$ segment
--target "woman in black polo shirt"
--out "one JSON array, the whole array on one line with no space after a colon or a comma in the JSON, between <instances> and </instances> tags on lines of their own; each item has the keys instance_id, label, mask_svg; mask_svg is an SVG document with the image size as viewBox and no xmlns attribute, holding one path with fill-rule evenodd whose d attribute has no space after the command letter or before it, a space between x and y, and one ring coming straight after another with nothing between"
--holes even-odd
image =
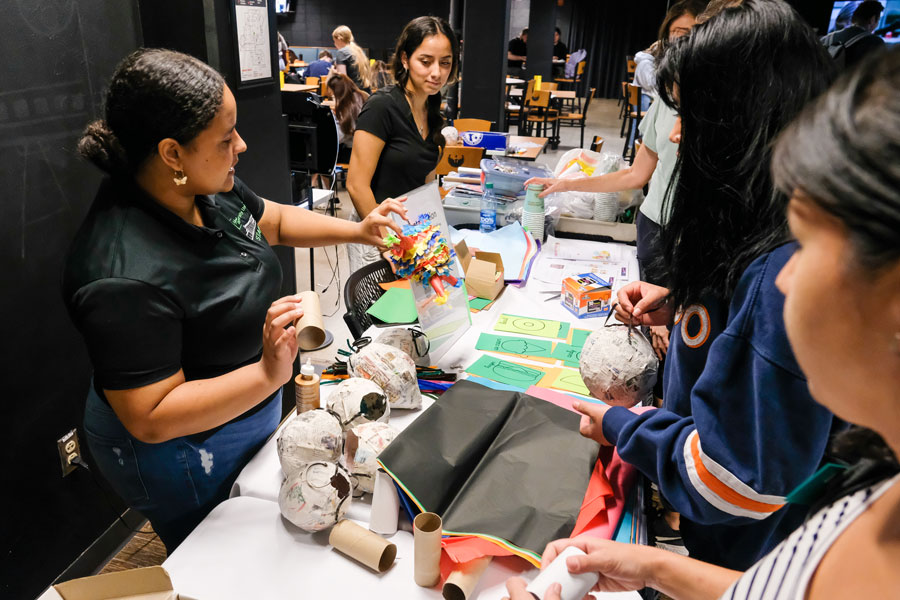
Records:
<instances>
[{"instance_id":1,"label":"woman in black polo shirt","mask_svg":"<svg viewBox=\"0 0 900 600\"><path fill-rule=\"evenodd\" d=\"M447 20L429 16L414 19L406 25L399 38L392 62L392 69L396 85L374 93L365 104L357 120L347 186L357 214L363 218L385 199L397 197L423 184L432 178L445 142L442 134L443 118L440 113L441 89L451 78L455 78L458 67L458 41ZM377 252L364 257L351 255L351 270L378 258Z\"/></svg>"},{"instance_id":2,"label":"woman in black polo shirt","mask_svg":"<svg viewBox=\"0 0 900 600\"><path fill-rule=\"evenodd\" d=\"M71 317L84 337L94 368L94 378L87 400L84 427L96 465L126 502L147 516L170 552L227 493L239 470L275 429L281 416L280 387L290 379L297 348L293 323L303 312L296 296L279 297L282 270L270 244L301 246L381 242L380 227L392 227L389 212L405 212L397 202L387 203L356 224L261 199L235 177L234 168L246 145L236 130L236 100L217 71L190 56L166 50L142 49L128 56L113 74L106 97L105 119L88 125L78 151L108 173L69 251L62 289Z\"/></svg>"}]
</instances>

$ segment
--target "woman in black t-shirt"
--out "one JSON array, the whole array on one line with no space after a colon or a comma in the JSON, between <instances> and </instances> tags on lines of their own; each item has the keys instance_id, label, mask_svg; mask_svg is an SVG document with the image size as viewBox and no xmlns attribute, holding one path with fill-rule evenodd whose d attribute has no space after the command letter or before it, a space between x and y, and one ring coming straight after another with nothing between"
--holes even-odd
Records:
<instances>
[{"instance_id":1,"label":"woman in black t-shirt","mask_svg":"<svg viewBox=\"0 0 900 600\"><path fill-rule=\"evenodd\" d=\"M396 85L374 93L366 103L357 121L347 185L356 213L364 218L380 203L389 198L395 198L425 183L432 178L445 142L442 134L443 120L440 111L442 86L455 77L458 69L458 41L447 20L430 16L417 18L408 23L401 34L394 54L392 69ZM351 252L351 269L376 259L377 253L359 260Z\"/></svg>"},{"instance_id":2,"label":"woman in black t-shirt","mask_svg":"<svg viewBox=\"0 0 900 600\"><path fill-rule=\"evenodd\" d=\"M360 225L261 199L234 176L239 154L248 148L236 130L236 103L220 74L195 58L169 50L142 49L125 58L111 78L105 102L105 118L89 125L79 143L80 153L108 173L67 257L62 291L71 317L84 338L95 372L84 415L86 438L97 467L127 504L146 515L170 553L217 503L225 499L238 472L275 429L281 417L281 387L291 376L298 349L294 324L304 311L297 296L280 297L281 267L270 245L317 246L351 242L379 244L382 226L399 231L388 213L406 213L398 202L384 203Z\"/></svg>"}]
</instances>

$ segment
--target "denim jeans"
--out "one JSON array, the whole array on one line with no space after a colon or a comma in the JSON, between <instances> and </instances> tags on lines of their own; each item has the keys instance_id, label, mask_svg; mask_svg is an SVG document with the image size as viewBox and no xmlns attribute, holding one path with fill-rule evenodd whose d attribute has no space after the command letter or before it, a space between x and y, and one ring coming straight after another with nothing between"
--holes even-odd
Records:
<instances>
[{"instance_id":1,"label":"denim jeans","mask_svg":"<svg viewBox=\"0 0 900 600\"><path fill-rule=\"evenodd\" d=\"M127 504L147 517L170 554L213 508L228 497L232 484L241 470L277 427L281 416L281 391L267 401L261 410L243 419L224 425L211 433L180 437L156 445L142 442L130 435L109 405L100 398L91 385L86 404L84 424L86 439L96 466L115 491Z\"/></svg>"}]
</instances>

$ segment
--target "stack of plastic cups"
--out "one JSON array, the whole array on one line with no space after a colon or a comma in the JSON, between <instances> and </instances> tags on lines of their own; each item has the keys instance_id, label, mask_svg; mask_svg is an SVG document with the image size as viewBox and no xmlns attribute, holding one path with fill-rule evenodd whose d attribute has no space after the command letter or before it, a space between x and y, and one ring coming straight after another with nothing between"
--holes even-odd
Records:
<instances>
[{"instance_id":1,"label":"stack of plastic cups","mask_svg":"<svg viewBox=\"0 0 900 600\"><path fill-rule=\"evenodd\" d=\"M619 202L618 198L619 194L615 192L596 193L595 199L593 220L613 222L618 217L619 208Z\"/></svg>"},{"instance_id":2,"label":"stack of plastic cups","mask_svg":"<svg viewBox=\"0 0 900 600\"><path fill-rule=\"evenodd\" d=\"M544 235L544 200L538 196L543 191L544 186L536 184L532 184L527 187L522 216L521 224L537 241L543 241Z\"/></svg>"}]
</instances>

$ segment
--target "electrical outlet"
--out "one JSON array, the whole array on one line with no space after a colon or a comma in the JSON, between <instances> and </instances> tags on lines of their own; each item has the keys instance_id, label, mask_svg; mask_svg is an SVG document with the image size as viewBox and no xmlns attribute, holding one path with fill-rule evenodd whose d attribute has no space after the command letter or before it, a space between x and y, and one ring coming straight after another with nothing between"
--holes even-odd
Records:
<instances>
[{"instance_id":1,"label":"electrical outlet","mask_svg":"<svg viewBox=\"0 0 900 600\"><path fill-rule=\"evenodd\" d=\"M81 451L76 429L73 429L57 441L57 447L61 465L63 478L77 468L73 461L81 455Z\"/></svg>"}]
</instances>

